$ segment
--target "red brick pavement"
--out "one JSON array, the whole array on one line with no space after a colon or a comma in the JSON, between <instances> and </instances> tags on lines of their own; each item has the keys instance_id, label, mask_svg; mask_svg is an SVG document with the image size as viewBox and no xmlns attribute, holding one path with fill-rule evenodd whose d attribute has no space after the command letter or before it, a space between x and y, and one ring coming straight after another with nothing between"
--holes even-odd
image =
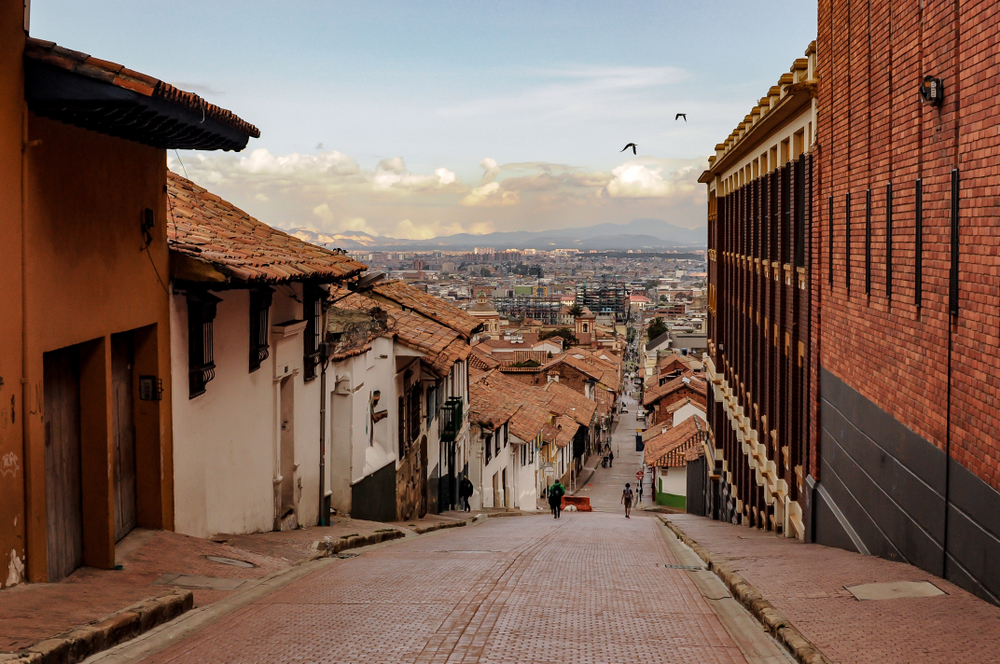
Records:
<instances>
[{"instance_id":1,"label":"red brick pavement","mask_svg":"<svg viewBox=\"0 0 1000 664\"><path fill-rule=\"evenodd\" d=\"M421 528L461 518L429 516L423 519L399 524L392 524L337 518L328 528L309 528L283 532L217 536L214 541L160 531L136 530L118 545L117 557L124 570L112 571L81 568L62 581L51 584L24 584L0 591L0 653L14 652L78 626L96 622L139 601L176 592L173 586L153 584L164 572L241 579L258 579L301 562L314 553L313 543L328 537L335 540L344 535L357 534L365 535L393 526L405 530L412 523ZM195 606L203 606L229 595L232 591L194 590ZM207 560L208 555L239 559L253 563L255 568L240 568Z\"/></svg>"},{"instance_id":2,"label":"red brick pavement","mask_svg":"<svg viewBox=\"0 0 1000 664\"><path fill-rule=\"evenodd\" d=\"M147 662L388 662L448 662L592 664L686 662L745 662L742 654L685 571L658 567L657 563L676 563L654 519L625 520L619 515L569 513L558 521L542 516L490 520L479 526L447 530L368 551L354 559L332 561L327 567L229 615L190 638L152 656Z\"/></svg>"},{"instance_id":3,"label":"red brick pavement","mask_svg":"<svg viewBox=\"0 0 1000 664\"><path fill-rule=\"evenodd\" d=\"M1000 609L933 575L909 565L814 544L804 544L761 531L687 515L669 515L670 520L715 556L719 556L778 609L832 661L865 664L915 663L994 663L1000 661ZM893 581L928 581L948 594L925 598L905 598L877 601L857 601L844 586Z\"/></svg>"}]
</instances>

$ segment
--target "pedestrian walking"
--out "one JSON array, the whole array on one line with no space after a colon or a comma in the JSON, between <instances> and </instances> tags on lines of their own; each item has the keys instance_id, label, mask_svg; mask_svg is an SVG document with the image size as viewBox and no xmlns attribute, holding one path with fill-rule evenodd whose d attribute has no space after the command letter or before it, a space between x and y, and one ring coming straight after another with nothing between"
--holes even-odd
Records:
<instances>
[{"instance_id":1,"label":"pedestrian walking","mask_svg":"<svg viewBox=\"0 0 1000 664\"><path fill-rule=\"evenodd\" d=\"M642 506L643 499L643 495L644 487L642 481L638 481L636 489L637 495L637 501L640 506Z\"/></svg>"},{"instance_id":2,"label":"pedestrian walking","mask_svg":"<svg viewBox=\"0 0 1000 664\"><path fill-rule=\"evenodd\" d=\"M561 482L557 479L550 488L548 492L548 500L553 515L556 519L560 518L561 512L561 502L562 498L565 494L565 490Z\"/></svg>"},{"instance_id":3,"label":"pedestrian walking","mask_svg":"<svg viewBox=\"0 0 1000 664\"><path fill-rule=\"evenodd\" d=\"M466 475L461 481L459 487L459 494L463 502L463 511L471 511L471 508L469 500L473 494L474 488L472 483Z\"/></svg>"},{"instance_id":4,"label":"pedestrian walking","mask_svg":"<svg viewBox=\"0 0 1000 664\"><path fill-rule=\"evenodd\" d=\"M621 501L625 509L625 517L630 518L633 496L634 495L629 483L626 483L622 496Z\"/></svg>"},{"instance_id":5,"label":"pedestrian walking","mask_svg":"<svg viewBox=\"0 0 1000 664\"><path fill-rule=\"evenodd\" d=\"M608 456L609 462L609 467L613 467L613 463L614 455L613 451L610 451Z\"/></svg>"}]
</instances>

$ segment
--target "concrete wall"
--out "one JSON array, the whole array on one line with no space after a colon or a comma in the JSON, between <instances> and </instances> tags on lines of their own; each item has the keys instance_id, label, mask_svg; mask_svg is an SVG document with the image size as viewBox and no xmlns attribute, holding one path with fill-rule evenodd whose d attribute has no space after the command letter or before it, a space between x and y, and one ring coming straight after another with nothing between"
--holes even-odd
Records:
<instances>
[{"instance_id":1,"label":"concrete wall","mask_svg":"<svg viewBox=\"0 0 1000 664\"><path fill-rule=\"evenodd\" d=\"M692 402L680 408L674 412L672 422L673 426L676 426L685 420L693 416L697 416L704 420L706 419L706 415L704 407L700 408L694 403Z\"/></svg>"},{"instance_id":2,"label":"concrete wall","mask_svg":"<svg viewBox=\"0 0 1000 664\"><path fill-rule=\"evenodd\" d=\"M686 468L682 467L678 468L657 468L656 487L657 493L664 493L676 496L686 496L687 491Z\"/></svg>"},{"instance_id":3,"label":"concrete wall","mask_svg":"<svg viewBox=\"0 0 1000 664\"><path fill-rule=\"evenodd\" d=\"M25 576L26 543L25 522L25 458L21 425L24 412L22 397L22 292L21 269L22 198L22 137L25 112L22 57L24 45L23 4L18 2L0 3L0 90L5 91L0 97L0 282L2 289L0 300L0 339L4 345L0 357L0 588L19 583Z\"/></svg>"},{"instance_id":4,"label":"concrete wall","mask_svg":"<svg viewBox=\"0 0 1000 664\"><path fill-rule=\"evenodd\" d=\"M205 393L190 400L187 389L188 361L187 305L184 297L176 294L171 300L173 374L178 388L174 394L174 459L176 488L176 531L202 537L218 533L246 533L272 530L275 526L275 476L279 474L281 385L277 377L287 376L294 401L294 460L297 467L291 480L295 489L297 522L312 526L318 519L319 439L319 380L305 381L302 373L303 343L301 333L282 338L273 332L270 336L269 356L255 372L249 372L249 290L237 289L215 293L220 299L214 324L215 378L207 384ZM272 325L301 317L301 305L283 288L275 291L269 321Z\"/></svg>"}]
</instances>

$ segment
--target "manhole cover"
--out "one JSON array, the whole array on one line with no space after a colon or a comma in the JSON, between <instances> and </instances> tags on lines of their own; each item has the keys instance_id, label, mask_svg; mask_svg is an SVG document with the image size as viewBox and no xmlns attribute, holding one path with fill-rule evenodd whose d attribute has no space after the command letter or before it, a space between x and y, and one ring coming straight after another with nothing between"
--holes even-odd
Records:
<instances>
[{"instance_id":1,"label":"manhole cover","mask_svg":"<svg viewBox=\"0 0 1000 664\"><path fill-rule=\"evenodd\" d=\"M926 581L918 582L886 582L865 584L844 587L860 601L883 600L902 598L908 598L929 597L947 594L934 585Z\"/></svg>"},{"instance_id":2,"label":"manhole cover","mask_svg":"<svg viewBox=\"0 0 1000 664\"><path fill-rule=\"evenodd\" d=\"M209 555L205 557L211 561L221 564L244 568L254 568L255 565L247 561L225 557Z\"/></svg>"},{"instance_id":3,"label":"manhole cover","mask_svg":"<svg viewBox=\"0 0 1000 664\"><path fill-rule=\"evenodd\" d=\"M687 570L700 571L705 570L703 566L680 565L666 564L659 564L656 566L668 569L676 569Z\"/></svg>"}]
</instances>

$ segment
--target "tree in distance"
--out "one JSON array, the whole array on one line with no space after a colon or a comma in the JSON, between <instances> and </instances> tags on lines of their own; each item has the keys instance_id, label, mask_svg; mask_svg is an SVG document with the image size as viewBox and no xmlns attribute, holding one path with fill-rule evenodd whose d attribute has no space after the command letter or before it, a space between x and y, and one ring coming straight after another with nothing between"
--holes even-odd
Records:
<instances>
[{"instance_id":1,"label":"tree in distance","mask_svg":"<svg viewBox=\"0 0 1000 664\"><path fill-rule=\"evenodd\" d=\"M649 340L651 341L668 331L668 327L661 317L655 317L650 323L647 329L647 335Z\"/></svg>"},{"instance_id":2,"label":"tree in distance","mask_svg":"<svg viewBox=\"0 0 1000 664\"><path fill-rule=\"evenodd\" d=\"M575 335L571 329L567 327L561 327L556 329L543 332L539 335L539 340L543 340L558 336L564 339L564 346L576 345L578 341Z\"/></svg>"}]
</instances>

